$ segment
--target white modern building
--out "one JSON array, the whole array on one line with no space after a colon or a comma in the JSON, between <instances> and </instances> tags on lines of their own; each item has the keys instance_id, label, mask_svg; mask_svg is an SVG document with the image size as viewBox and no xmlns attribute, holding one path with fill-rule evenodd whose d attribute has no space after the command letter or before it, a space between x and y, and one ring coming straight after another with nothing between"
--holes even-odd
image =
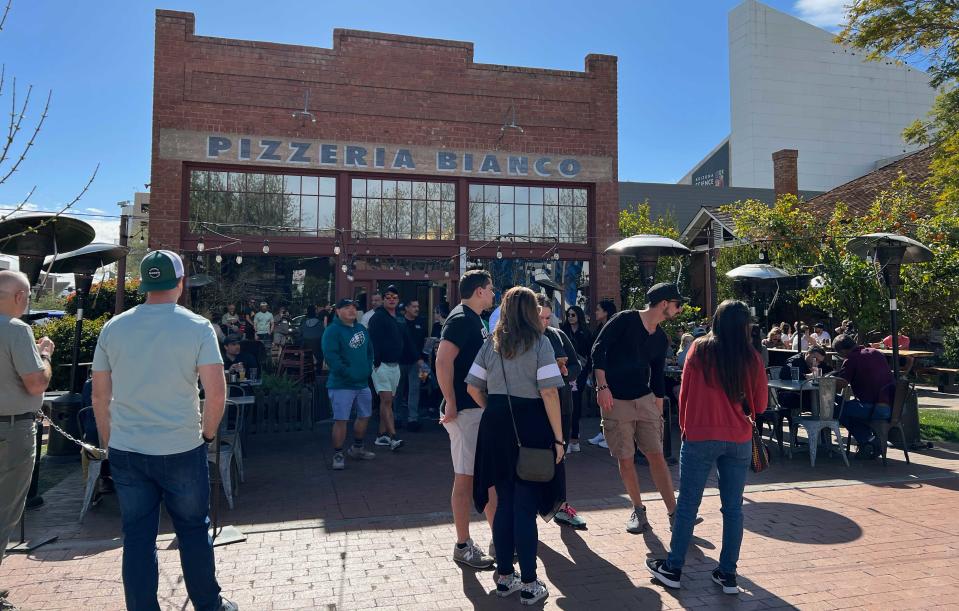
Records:
<instances>
[{"instance_id":1,"label":"white modern building","mask_svg":"<svg viewBox=\"0 0 959 611\"><path fill-rule=\"evenodd\" d=\"M903 142L902 130L915 119L925 117L936 95L925 72L893 61L867 61L864 52L835 44L833 34L753 0L746 0L729 13L730 133L678 183L708 186L771 188L773 184L772 152L783 149L798 149L799 186L804 190L825 191L870 172L899 156L918 149Z\"/></svg>"}]
</instances>

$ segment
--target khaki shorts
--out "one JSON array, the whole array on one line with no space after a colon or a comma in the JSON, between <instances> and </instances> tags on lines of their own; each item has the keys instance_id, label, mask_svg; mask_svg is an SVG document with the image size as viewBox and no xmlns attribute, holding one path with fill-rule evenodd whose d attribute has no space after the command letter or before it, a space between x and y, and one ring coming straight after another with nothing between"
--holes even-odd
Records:
<instances>
[{"instance_id":1,"label":"khaki shorts","mask_svg":"<svg viewBox=\"0 0 959 611\"><path fill-rule=\"evenodd\" d=\"M642 397L632 400L624 400L614 399L612 413L603 416L602 427L611 456L618 459L632 458L637 448L646 455L663 453L663 437L664 423L661 409L656 404L656 396L650 393Z\"/></svg>"},{"instance_id":2,"label":"khaki shorts","mask_svg":"<svg viewBox=\"0 0 959 611\"><path fill-rule=\"evenodd\" d=\"M455 474L471 476L474 474L474 466L478 434L480 423L484 410L479 408L472 408L458 411L457 417L444 425L449 435L451 444L451 456Z\"/></svg>"},{"instance_id":3,"label":"khaki shorts","mask_svg":"<svg viewBox=\"0 0 959 611\"><path fill-rule=\"evenodd\" d=\"M399 364L393 363L382 363L373 369L371 377L375 391L378 393L383 392L389 392L395 395L400 381L401 373Z\"/></svg>"}]
</instances>

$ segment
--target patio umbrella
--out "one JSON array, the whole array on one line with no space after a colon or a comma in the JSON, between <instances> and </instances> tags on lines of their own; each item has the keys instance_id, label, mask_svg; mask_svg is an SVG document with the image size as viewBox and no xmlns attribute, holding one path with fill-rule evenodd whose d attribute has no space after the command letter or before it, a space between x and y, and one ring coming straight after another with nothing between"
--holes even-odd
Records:
<instances>
[{"instance_id":1,"label":"patio umbrella","mask_svg":"<svg viewBox=\"0 0 959 611\"><path fill-rule=\"evenodd\" d=\"M846 247L851 252L864 259L874 261L880 265L883 277L889 291L889 307L892 342L894 378L899 380L899 353L897 308L897 293L900 276L900 268L902 264L926 262L932 260L934 254L926 246L915 240L902 235L887 233L874 233L853 238L847 242Z\"/></svg>"}]
</instances>

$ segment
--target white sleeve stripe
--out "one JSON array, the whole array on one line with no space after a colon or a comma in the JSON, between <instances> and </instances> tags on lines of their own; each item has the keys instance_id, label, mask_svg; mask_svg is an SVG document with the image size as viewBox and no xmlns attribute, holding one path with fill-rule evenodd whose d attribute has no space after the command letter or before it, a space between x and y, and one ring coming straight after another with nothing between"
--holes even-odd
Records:
<instances>
[{"instance_id":1,"label":"white sleeve stripe","mask_svg":"<svg viewBox=\"0 0 959 611\"><path fill-rule=\"evenodd\" d=\"M551 363L542 367L537 370L537 380L542 380L562 376L560 369L556 363Z\"/></svg>"},{"instance_id":2,"label":"white sleeve stripe","mask_svg":"<svg viewBox=\"0 0 959 611\"><path fill-rule=\"evenodd\" d=\"M486 369L475 363L473 363L468 373L468 374L482 380L487 380L487 373Z\"/></svg>"}]
</instances>

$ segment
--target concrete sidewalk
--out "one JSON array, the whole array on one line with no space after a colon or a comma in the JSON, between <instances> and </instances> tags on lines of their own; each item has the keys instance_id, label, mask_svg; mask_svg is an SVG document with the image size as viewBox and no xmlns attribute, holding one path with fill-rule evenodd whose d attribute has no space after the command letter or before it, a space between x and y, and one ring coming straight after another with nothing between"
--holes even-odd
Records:
<instances>
[{"instance_id":1,"label":"concrete sidewalk","mask_svg":"<svg viewBox=\"0 0 959 611\"><path fill-rule=\"evenodd\" d=\"M745 535L739 569L744 594L725 597L708 577L720 552L722 521L715 489L709 490L700 512L707 520L697 528L679 592L652 585L642 562L649 556L661 557L670 541L666 512L655 493L647 494L652 531L640 536L623 532L629 509L614 463L605 451L584 445L584 451L571 457L567 466L570 502L589 520L588 532L540 523L539 575L552 590L545 607L566 609L723 607L746 608L953 608L959 592L959 526L953 518L959 503L959 450L941 447L910 455L914 464L906 465L899 450L889 449L890 463L853 461L847 469L837 457L821 456L814 470L803 453L781 461L774 450L774 466L763 475L750 474L745 502ZM519 600L500 600L493 594L492 572L463 569L450 560L454 537L449 508L451 472L446 433L434 425L407 437L407 446L397 453L378 451L374 462L349 462L345 472L330 471L329 430L249 438L246 480L232 512L221 502L221 522L237 525L250 538L244 543L217 548L218 575L225 594L246 609L433 609L518 608ZM47 505L27 515L30 534L59 534L60 540L27 556L8 556L0 569L0 585L12 589L11 601L26 609L123 609L120 563L119 516L115 497L107 496L80 527L76 522L80 504L80 478L71 477L46 495ZM190 609L168 523L164 518L159 546L161 609ZM491 540L487 525L476 520L472 535L483 547ZM597 420L584 420L584 437L596 431ZM654 491L645 469L641 468L643 491Z\"/></svg>"}]
</instances>

